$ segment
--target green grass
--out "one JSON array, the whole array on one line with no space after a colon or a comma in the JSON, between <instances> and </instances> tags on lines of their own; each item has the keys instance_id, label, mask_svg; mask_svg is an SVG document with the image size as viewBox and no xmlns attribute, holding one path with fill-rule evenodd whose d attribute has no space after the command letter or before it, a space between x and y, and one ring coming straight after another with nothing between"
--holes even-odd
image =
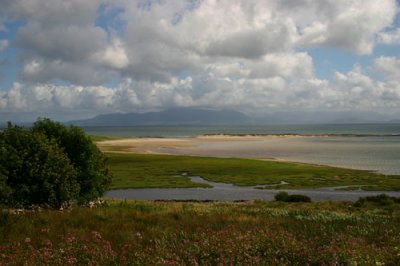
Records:
<instances>
[{"instance_id":1,"label":"green grass","mask_svg":"<svg viewBox=\"0 0 400 266\"><path fill-rule=\"evenodd\" d=\"M92 141L96 142L103 141L112 140L121 139L121 137L107 136L89 135L91 136L89 137L93 140Z\"/></svg>"},{"instance_id":2,"label":"green grass","mask_svg":"<svg viewBox=\"0 0 400 266\"><path fill-rule=\"evenodd\" d=\"M185 171L192 175L200 176L210 181L230 183L240 186L251 186L261 184L275 184L284 181L290 184L264 188L271 189L294 189L339 186L350 185L358 188L359 185L369 185L360 187L365 190L400 191L400 176L387 176L367 171L347 169L306 164L270 161L263 161L251 159L222 158L184 156L160 155L108 153L110 169L114 177L111 189L124 188L155 188L204 186L204 184L192 183L187 177L178 176Z\"/></svg>"},{"instance_id":3,"label":"green grass","mask_svg":"<svg viewBox=\"0 0 400 266\"><path fill-rule=\"evenodd\" d=\"M252 265L384 265L400 265L400 208L397 203L389 208L372 205L367 202L359 208L348 202L285 203L260 201L237 203L227 203L110 201L109 206L97 207L92 209L79 207L66 211L25 212L21 214L11 214L3 210L0 214L0 265Z\"/></svg>"},{"instance_id":4,"label":"green grass","mask_svg":"<svg viewBox=\"0 0 400 266\"><path fill-rule=\"evenodd\" d=\"M129 188L153 188L202 187L209 187L208 185L191 182L189 178L180 175L181 173L187 171L183 168L179 168L183 165L178 166L181 162L173 160L180 157L174 156L152 155L126 154L117 153L115 154L107 154L111 172L113 175L112 189Z\"/></svg>"}]
</instances>

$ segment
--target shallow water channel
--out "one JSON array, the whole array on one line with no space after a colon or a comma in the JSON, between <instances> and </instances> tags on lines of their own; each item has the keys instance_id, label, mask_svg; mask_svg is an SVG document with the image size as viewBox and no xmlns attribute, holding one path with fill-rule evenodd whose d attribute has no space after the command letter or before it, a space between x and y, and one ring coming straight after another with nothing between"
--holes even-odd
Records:
<instances>
[{"instance_id":1,"label":"shallow water channel","mask_svg":"<svg viewBox=\"0 0 400 266\"><path fill-rule=\"evenodd\" d=\"M400 197L400 192L365 191L360 190L352 191L345 191L335 190L338 188L344 188L347 186L335 187L331 187L312 189L300 189L296 190L284 189L277 190L259 189L256 187L262 187L289 184L283 181L279 184L266 184L254 186L236 186L232 184L213 182L208 181L198 176L187 176L184 172L183 175L191 179L192 182L199 183L203 183L212 186L212 188L157 188L135 189L128 189L112 190L105 193L104 197L111 198L143 200L207 200L224 201L247 200L254 200L258 199L267 200L273 200L276 193L280 191L285 191L291 194L301 194L309 196L313 201L328 200L335 200L333 201L345 200L354 201L361 197L376 195L384 193L396 197Z\"/></svg>"}]
</instances>

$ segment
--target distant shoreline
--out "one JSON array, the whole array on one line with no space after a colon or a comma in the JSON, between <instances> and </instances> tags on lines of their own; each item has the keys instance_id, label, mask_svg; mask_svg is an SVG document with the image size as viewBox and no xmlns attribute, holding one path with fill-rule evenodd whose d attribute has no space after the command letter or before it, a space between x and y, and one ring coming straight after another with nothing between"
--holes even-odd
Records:
<instances>
[{"instance_id":1,"label":"distant shoreline","mask_svg":"<svg viewBox=\"0 0 400 266\"><path fill-rule=\"evenodd\" d=\"M223 133L219 134L217 133L215 134L202 134L190 136L138 136L120 136L122 137L114 136L96 135L92 135L95 141L101 141L129 139L179 139L202 138L231 138L238 137L242 138L263 137L400 137L400 133L388 134L301 134L295 133L261 134L237 134Z\"/></svg>"},{"instance_id":2,"label":"distant shoreline","mask_svg":"<svg viewBox=\"0 0 400 266\"><path fill-rule=\"evenodd\" d=\"M238 137L258 137L269 136L288 137L298 137L296 136L305 137L396 137L400 136L400 133L388 134L334 134L336 133L330 134L309 134L287 133L280 133L278 134L208 134L198 135L201 136L207 137L218 136L222 136L231 137L229 136Z\"/></svg>"}]
</instances>

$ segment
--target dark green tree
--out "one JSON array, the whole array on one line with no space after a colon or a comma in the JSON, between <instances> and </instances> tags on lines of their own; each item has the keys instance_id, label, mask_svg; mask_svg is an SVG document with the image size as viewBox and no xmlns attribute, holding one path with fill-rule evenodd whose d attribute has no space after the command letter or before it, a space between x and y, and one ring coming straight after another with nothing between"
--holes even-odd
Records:
<instances>
[{"instance_id":1,"label":"dark green tree","mask_svg":"<svg viewBox=\"0 0 400 266\"><path fill-rule=\"evenodd\" d=\"M40 119L33 125L32 132L44 134L49 139L56 142L64 151L77 173L76 176L76 180L80 187L79 200L81 202L87 202L103 195L111 181L111 177L106 164L106 158L85 132L79 128L74 126L67 127L57 122L55 122L49 119Z\"/></svg>"},{"instance_id":2,"label":"dark green tree","mask_svg":"<svg viewBox=\"0 0 400 266\"><path fill-rule=\"evenodd\" d=\"M50 140L43 134L26 130L17 126L13 126L9 123L8 128L0 133L0 200L4 203L10 206L19 207L35 204L47 204L53 207L58 207L77 198L79 194L79 185L76 180L76 171L67 156L54 140Z\"/></svg>"},{"instance_id":3,"label":"dark green tree","mask_svg":"<svg viewBox=\"0 0 400 266\"><path fill-rule=\"evenodd\" d=\"M0 203L5 203L9 198L11 194L12 189L8 186L7 181L8 177L8 172L5 165L2 162L2 158L4 158L6 150L4 141L3 140L1 133L0 134Z\"/></svg>"}]
</instances>

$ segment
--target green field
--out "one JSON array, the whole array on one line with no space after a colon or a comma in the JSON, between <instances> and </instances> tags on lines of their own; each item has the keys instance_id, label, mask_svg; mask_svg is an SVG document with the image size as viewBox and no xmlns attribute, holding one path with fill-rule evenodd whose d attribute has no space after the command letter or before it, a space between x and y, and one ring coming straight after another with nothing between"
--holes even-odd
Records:
<instances>
[{"instance_id":1,"label":"green field","mask_svg":"<svg viewBox=\"0 0 400 266\"><path fill-rule=\"evenodd\" d=\"M400 265L400 205L393 203L383 206L371 202L358 208L354 203L345 202L285 203L260 201L235 203L159 202L120 202L110 202L108 206L89 208L77 207L67 211L50 211L32 212L28 211L18 214L14 214L4 211L0 215L0 265L384 265Z\"/></svg>"},{"instance_id":2,"label":"green field","mask_svg":"<svg viewBox=\"0 0 400 266\"><path fill-rule=\"evenodd\" d=\"M388 176L365 171L287 162L265 161L251 159L221 158L185 156L157 155L123 153L107 153L108 160L113 177L112 189L131 188L161 188L206 186L203 184L193 183L186 177L180 175L184 172L201 177L210 181L230 183L240 186L252 186L260 184L276 184L282 181L288 182L288 185L265 187L279 189L286 188L296 189L305 188L328 187L349 185L366 190L400 191L400 176Z\"/></svg>"},{"instance_id":3,"label":"green field","mask_svg":"<svg viewBox=\"0 0 400 266\"><path fill-rule=\"evenodd\" d=\"M91 140L95 142L105 141L110 140L114 140L121 139L120 137L108 136L102 136L94 135L90 135Z\"/></svg>"}]
</instances>

